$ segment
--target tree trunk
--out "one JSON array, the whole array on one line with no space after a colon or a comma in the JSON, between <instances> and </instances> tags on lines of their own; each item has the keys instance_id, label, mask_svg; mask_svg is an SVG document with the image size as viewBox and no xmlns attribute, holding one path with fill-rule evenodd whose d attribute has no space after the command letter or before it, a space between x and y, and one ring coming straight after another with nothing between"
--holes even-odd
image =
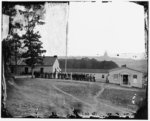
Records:
<instances>
[{"instance_id":1,"label":"tree trunk","mask_svg":"<svg viewBox=\"0 0 150 121\"><path fill-rule=\"evenodd\" d=\"M5 66L4 61L4 56L2 59L2 104L4 107L5 109L6 105L7 93L7 89L5 77L5 68L4 68Z\"/></svg>"},{"instance_id":2,"label":"tree trunk","mask_svg":"<svg viewBox=\"0 0 150 121\"><path fill-rule=\"evenodd\" d=\"M31 68L32 78L34 78L34 70L35 69Z\"/></svg>"}]
</instances>

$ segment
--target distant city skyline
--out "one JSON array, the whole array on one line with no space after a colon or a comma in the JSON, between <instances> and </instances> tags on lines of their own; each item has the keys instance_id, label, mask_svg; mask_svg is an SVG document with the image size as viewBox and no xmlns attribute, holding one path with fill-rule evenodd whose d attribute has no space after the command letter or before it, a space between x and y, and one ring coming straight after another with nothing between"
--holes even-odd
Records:
<instances>
[{"instance_id":1,"label":"distant city skyline","mask_svg":"<svg viewBox=\"0 0 150 121\"><path fill-rule=\"evenodd\" d=\"M107 53L107 57L110 58L118 58L131 59L138 60L143 59L147 59L144 57L146 57L145 53L108 53L106 50L103 54L99 54L91 56L67 56L70 57L103 57L105 53ZM65 57L64 55L63 57Z\"/></svg>"}]
</instances>

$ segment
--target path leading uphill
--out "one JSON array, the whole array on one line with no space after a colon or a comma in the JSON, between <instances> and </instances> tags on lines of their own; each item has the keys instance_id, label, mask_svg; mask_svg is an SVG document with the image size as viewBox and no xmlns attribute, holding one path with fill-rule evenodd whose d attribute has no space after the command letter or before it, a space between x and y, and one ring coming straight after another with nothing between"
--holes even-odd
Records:
<instances>
[{"instance_id":1,"label":"path leading uphill","mask_svg":"<svg viewBox=\"0 0 150 121\"><path fill-rule=\"evenodd\" d=\"M104 83L101 87L101 90L96 94L97 95L93 97L94 99L94 100L93 104L88 103L74 96L73 95L66 92L53 85L54 88L59 91L66 95L71 97L76 100L83 103L84 104L90 107L91 107L92 112L100 112L104 114L105 113L105 109L108 110L109 108L109 111L112 111L116 113L116 112L119 113L134 113L134 111L126 108L113 106L102 101L99 101L101 100L97 98L102 94L105 89L105 85ZM102 110L104 111L101 111Z\"/></svg>"}]
</instances>

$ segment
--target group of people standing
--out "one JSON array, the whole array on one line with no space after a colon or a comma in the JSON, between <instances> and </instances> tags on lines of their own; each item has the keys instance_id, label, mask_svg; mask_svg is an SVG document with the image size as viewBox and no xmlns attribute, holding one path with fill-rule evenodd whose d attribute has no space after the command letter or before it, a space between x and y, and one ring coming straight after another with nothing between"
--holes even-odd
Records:
<instances>
[{"instance_id":1,"label":"group of people standing","mask_svg":"<svg viewBox=\"0 0 150 121\"><path fill-rule=\"evenodd\" d=\"M75 80L86 81L95 82L95 76L92 74L83 74L85 73L81 74L75 73L73 74L72 75L72 79Z\"/></svg>"},{"instance_id":2,"label":"group of people standing","mask_svg":"<svg viewBox=\"0 0 150 121\"><path fill-rule=\"evenodd\" d=\"M62 73L64 72L56 73L42 73L36 72L34 74L36 79L37 78L41 78L56 79L64 79L69 80L70 78L70 80L85 81L95 82L95 75L93 74L77 73Z\"/></svg>"}]
</instances>

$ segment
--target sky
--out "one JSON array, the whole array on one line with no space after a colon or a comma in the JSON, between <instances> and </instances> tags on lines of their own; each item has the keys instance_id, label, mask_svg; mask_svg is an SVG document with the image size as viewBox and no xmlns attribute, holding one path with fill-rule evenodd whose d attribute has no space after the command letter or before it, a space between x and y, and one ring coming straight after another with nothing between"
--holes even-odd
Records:
<instances>
[{"instance_id":1,"label":"sky","mask_svg":"<svg viewBox=\"0 0 150 121\"><path fill-rule=\"evenodd\" d=\"M66 46L66 30L67 18L68 20L68 56L92 56L103 55L105 51L112 54L117 53L141 53L145 52L144 43L145 42L144 37L144 11L143 7L134 3L128 2L113 2L109 3L93 2L70 2L70 5L64 4L45 4L46 12L45 17L46 24L42 27L40 27L40 32L42 36L43 46L47 51L46 55L52 55L65 56Z\"/></svg>"},{"instance_id":2,"label":"sky","mask_svg":"<svg viewBox=\"0 0 150 121\"><path fill-rule=\"evenodd\" d=\"M113 3L101 4L103 3L81 3L77 2L79 3L72 3L70 4L69 19L69 40L68 38L69 44L68 46L69 50L69 55L83 55L87 56L92 55L90 56L98 55L96 54L101 55L106 51L110 53L140 53L145 51L144 48L144 11L143 7L136 4L127 2Z\"/></svg>"},{"instance_id":3,"label":"sky","mask_svg":"<svg viewBox=\"0 0 150 121\"><path fill-rule=\"evenodd\" d=\"M134 3L128 2L112 2L108 3L94 2L70 2L69 7L67 3L46 3L44 7L45 15L44 12L43 20L45 24L36 28L40 33L42 37L40 40L43 42L43 47L47 51L45 55L50 56L56 55L59 56L66 56L66 38L68 41L68 56L99 56L103 55L106 50L109 55L113 55L117 53L133 53L140 54L145 52L144 43L145 42L144 37L144 10L143 6L138 5ZM23 21L25 18L18 13L15 18L15 21ZM24 6L16 6L16 9L24 9ZM68 21L68 35L66 31L67 23Z\"/></svg>"}]
</instances>

